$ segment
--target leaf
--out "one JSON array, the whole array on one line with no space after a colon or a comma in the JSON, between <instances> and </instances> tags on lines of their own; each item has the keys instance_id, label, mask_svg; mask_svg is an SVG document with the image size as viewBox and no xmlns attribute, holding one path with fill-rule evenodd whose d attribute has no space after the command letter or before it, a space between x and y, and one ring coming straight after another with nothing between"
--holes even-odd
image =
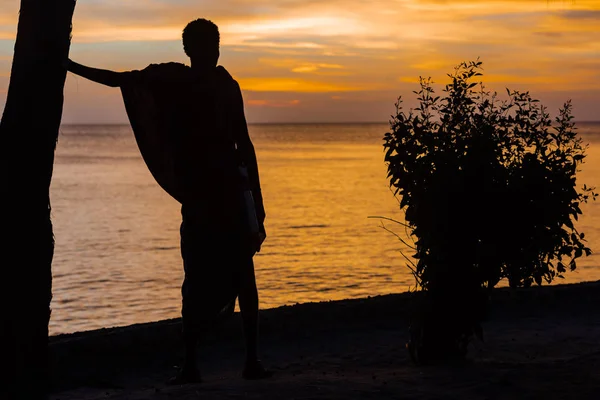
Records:
<instances>
[{"instance_id":1,"label":"leaf","mask_svg":"<svg viewBox=\"0 0 600 400\"><path fill-rule=\"evenodd\" d=\"M408 204L409 200L409 196L403 196L400 203L400 209L401 209L405 208Z\"/></svg>"},{"instance_id":2,"label":"leaf","mask_svg":"<svg viewBox=\"0 0 600 400\"><path fill-rule=\"evenodd\" d=\"M568 228L573 229L574 229L573 223L570 218L566 218L564 222L564 226L565 224Z\"/></svg>"}]
</instances>

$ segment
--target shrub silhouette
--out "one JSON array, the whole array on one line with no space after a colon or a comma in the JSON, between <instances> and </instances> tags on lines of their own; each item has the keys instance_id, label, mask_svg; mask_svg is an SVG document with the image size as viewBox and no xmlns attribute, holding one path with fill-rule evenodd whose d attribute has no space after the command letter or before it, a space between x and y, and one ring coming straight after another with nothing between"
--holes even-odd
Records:
<instances>
[{"instance_id":1,"label":"shrub silhouette","mask_svg":"<svg viewBox=\"0 0 600 400\"><path fill-rule=\"evenodd\" d=\"M490 290L502 279L507 278L511 287L526 287L534 283L551 282L569 269L575 270L577 258L592 253L585 245L584 235L572 225L581 213L580 204L596 197L593 189L585 186L577 190L575 179L578 165L584 161L586 148L576 133L569 101L561 108L554 127L546 108L527 93L507 90L508 100L500 101L496 93L487 92L481 83L473 81L482 75L481 60L460 63L449 76L452 82L445 87L443 97L436 96L430 79L421 78L417 108L406 113L401 107L402 99L396 104L396 114L390 122L391 131L384 135L385 160L388 164L388 177L396 195L400 196L400 207L405 213L406 226L414 243L414 262L407 257L420 289L416 313L412 320L409 347L413 359L418 362L464 357L471 336L481 334L480 322L485 313Z\"/></svg>"}]
</instances>

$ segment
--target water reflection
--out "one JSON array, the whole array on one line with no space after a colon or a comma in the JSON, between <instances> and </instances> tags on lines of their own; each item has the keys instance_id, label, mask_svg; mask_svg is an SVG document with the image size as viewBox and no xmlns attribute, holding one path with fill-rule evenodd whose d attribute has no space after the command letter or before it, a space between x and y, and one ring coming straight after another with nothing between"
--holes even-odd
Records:
<instances>
[{"instance_id":1,"label":"water reflection","mask_svg":"<svg viewBox=\"0 0 600 400\"><path fill-rule=\"evenodd\" d=\"M404 291L415 283L398 251L401 243L378 227L378 221L366 218L372 214L401 218L397 203L388 189L381 140L386 125L325 125L257 125L250 127L258 154L267 215L266 227L269 237L256 261L257 277L261 291L261 307L266 308L301 302L350 298ZM50 327L52 334L178 317L180 308L180 285L183 277L179 248L179 208L177 203L159 189L142 162L128 127L107 126L103 127L64 127L59 142L51 194L56 238L53 311ZM581 175L581 181L597 187L600 174L600 125L581 125L581 131L591 143L588 160ZM586 233L592 251L600 247L600 203L584 205L579 227ZM597 255L579 261L578 271L567 275L566 282L600 279Z\"/></svg>"}]
</instances>

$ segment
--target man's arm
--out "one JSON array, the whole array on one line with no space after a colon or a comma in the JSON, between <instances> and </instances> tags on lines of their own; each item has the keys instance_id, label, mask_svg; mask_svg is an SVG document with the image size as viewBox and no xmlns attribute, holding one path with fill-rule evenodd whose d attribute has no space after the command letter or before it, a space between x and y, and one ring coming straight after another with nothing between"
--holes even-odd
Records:
<instances>
[{"instance_id":1,"label":"man's arm","mask_svg":"<svg viewBox=\"0 0 600 400\"><path fill-rule=\"evenodd\" d=\"M256 206L257 217L263 231L264 231L264 222L266 215L263 202L257 160L254 147L249 135L244 112L243 98L239 87L236 83L238 93L237 98L238 115L236 119L237 125L237 132L238 136L236 141L238 148L238 152L248 171L248 175Z\"/></svg>"},{"instance_id":2,"label":"man's arm","mask_svg":"<svg viewBox=\"0 0 600 400\"><path fill-rule=\"evenodd\" d=\"M238 150L241 154L246 166L248 170L248 176L256 205L257 217L261 225L263 224L266 216L262 196L257 160L254 147L251 141L246 127L242 132L242 136L238 142Z\"/></svg>"},{"instance_id":3,"label":"man's arm","mask_svg":"<svg viewBox=\"0 0 600 400\"><path fill-rule=\"evenodd\" d=\"M98 69L85 66L77 63L69 59L67 62L67 70L75 74L95 82L112 87L121 87L125 82L126 73L122 73L108 70Z\"/></svg>"}]
</instances>

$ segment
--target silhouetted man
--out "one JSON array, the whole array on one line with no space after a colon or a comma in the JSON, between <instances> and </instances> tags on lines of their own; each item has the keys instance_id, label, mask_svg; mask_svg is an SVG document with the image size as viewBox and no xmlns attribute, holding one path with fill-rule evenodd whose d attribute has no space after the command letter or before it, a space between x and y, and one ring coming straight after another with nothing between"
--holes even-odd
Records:
<instances>
[{"instance_id":1,"label":"silhouetted man","mask_svg":"<svg viewBox=\"0 0 600 400\"><path fill-rule=\"evenodd\" d=\"M156 180L167 192L182 204L181 247L185 276L182 288L182 313L185 356L184 366L171 383L200 382L196 359L196 350L201 332L225 314L231 314L237 297L241 311L246 347L246 360L242 376L248 379L260 379L271 375L261 365L257 353L258 317L258 297L252 256L258 251L265 237L264 223L265 215L254 148L248 134L240 87L222 66L218 66L220 36L216 24L204 19L189 22L183 32L183 47L191 62L191 67L179 63L153 64L141 71L117 72L90 68L68 60L69 71L101 84L121 88L127 112L140 149L145 161Z\"/></svg>"}]
</instances>

